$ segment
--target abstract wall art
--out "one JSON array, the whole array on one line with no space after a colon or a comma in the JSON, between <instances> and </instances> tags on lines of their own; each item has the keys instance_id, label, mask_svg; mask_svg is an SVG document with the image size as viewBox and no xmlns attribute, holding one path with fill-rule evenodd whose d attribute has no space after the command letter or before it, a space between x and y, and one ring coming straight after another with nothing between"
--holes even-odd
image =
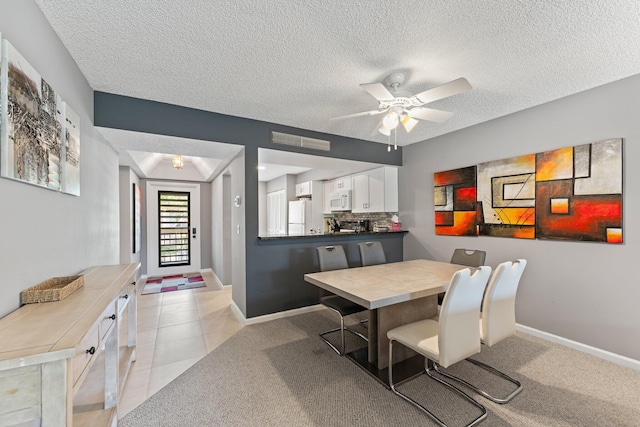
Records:
<instances>
[{"instance_id":1,"label":"abstract wall art","mask_svg":"<svg viewBox=\"0 0 640 427\"><path fill-rule=\"evenodd\" d=\"M476 166L434 173L434 197L436 234L443 235L456 235L473 236L477 235L476 184Z\"/></svg>"},{"instance_id":2,"label":"abstract wall art","mask_svg":"<svg viewBox=\"0 0 640 427\"><path fill-rule=\"evenodd\" d=\"M605 141L536 154L536 237L540 239L592 241L612 243L622 243L622 139L614 139Z\"/></svg>"},{"instance_id":3,"label":"abstract wall art","mask_svg":"<svg viewBox=\"0 0 640 427\"><path fill-rule=\"evenodd\" d=\"M471 235L537 239L604 242L618 244L623 242L622 208L623 190L623 140L619 138L483 163L476 166L434 173L434 198L436 235ZM471 204L468 196L476 193L475 215L471 215Z\"/></svg>"},{"instance_id":4,"label":"abstract wall art","mask_svg":"<svg viewBox=\"0 0 640 427\"><path fill-rule=\"evenodd\" d=\"M527 155L508 159L489 162L478 165L478 176L477 180L478 192L478 206L479 210L478 221L479 235L521 238L534 238L535 232L534 224L535 220L535 155Z\"/></svg>"},{"instance_id":5,"label":"abstract wall art","mask_svg":"<svg viewBox=\"0 0 640 427\"><path fill-rule=\"evenodd\" d=\"M69 108L55 91L7 40L1 40L0 87L0 172L1 176L55 190L78 195L80 186L79 170L80 137L78 116Z\"/></svg>"},{"instance_id":6,"label":"abstract wall art","mask_svg":"<svg viewBox=\"0 0 640 427\"><path fill-rule=\"evenodd\" d=\"M62 191L74 195L80 195L80 137L79 118L77 114L72 110L68 104L63 103L64 118L63 147L65 162L63 172L63 184Z\"/></svg>"}]
</instances>

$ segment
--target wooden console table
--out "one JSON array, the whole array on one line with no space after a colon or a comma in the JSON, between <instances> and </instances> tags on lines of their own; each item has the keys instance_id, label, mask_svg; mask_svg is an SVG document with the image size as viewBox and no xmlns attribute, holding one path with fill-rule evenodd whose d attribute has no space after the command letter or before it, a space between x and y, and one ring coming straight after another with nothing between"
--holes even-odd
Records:
<instances>
[{"instance_id":1,"label":"wooden console table","mask_svg":"<svg viewBox=\"0 0 640 427\"><path fill-rule=\"evenodd\" d=\"M116 426L118 399L132 363L135 359L137 307L135 283L139 272L139 263L92 267L83 272L85 285L61 301L25 305L0 320L0 427L18 424L50 426L69 426L88 425L97 426ZM85 403L90 393L84 390L99 391L98 402Z\"/></svg>"}]
</instances>

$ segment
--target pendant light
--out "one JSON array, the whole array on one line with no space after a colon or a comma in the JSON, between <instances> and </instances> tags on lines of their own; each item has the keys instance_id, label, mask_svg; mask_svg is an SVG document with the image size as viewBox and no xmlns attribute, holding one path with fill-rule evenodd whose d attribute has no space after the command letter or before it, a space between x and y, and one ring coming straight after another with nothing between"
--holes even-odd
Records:
<instances>
[{"instance_id":1,"label":"pendant light","mask_svg":"<svg viewBox=\"0 0 640 427\"><path fill-rule=\"evenodd\" d=\"M174 168L178 169L182 169L184 165L184 160L182 156L178 154L177 154L172 157L172 164Z\"/></svg>"}]
</instances>

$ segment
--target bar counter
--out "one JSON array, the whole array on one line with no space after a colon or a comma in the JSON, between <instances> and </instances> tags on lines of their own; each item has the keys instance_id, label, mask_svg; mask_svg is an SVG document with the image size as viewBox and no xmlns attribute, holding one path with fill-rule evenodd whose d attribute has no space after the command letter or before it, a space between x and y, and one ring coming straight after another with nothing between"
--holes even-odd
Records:
<instances>
[{"instance_id":1,"label":"bar counter","mask_svg":"<svg viewBox=\"0 0 640 427\"><path fill-rule=\"evenodd\" d=\"M343 245L350 268L362 266L357 243L376 240L382 244L388 262L403 261L403 241L408 231L391 231L387 232L359 232L317 233L301 235L282 235L260 236L253 243L262 249L260 255L246 260L251 267L247 272L246 280L247 318L259 316L318 304L321 293L319 288L305 281L303 275L320 271L316 248L320 246L335 245Z\"/></svg>"},{"instance_id":2,"label":"bar counter","mask_svg":"<svg viewBox=\"0 0 640 427\"><path fill-rule=\"evenodd\" d=\"M409 232L405 230L398 231L374 232L373 231L359 232L345 232L311 233L292 235L286 235L282 234L276 235L265 235L257 237L260 240L269 240L292 239L322 238L337 238L341 239L353 236L363 237L364 236L372 236L371 238L387 236L393 234L403 234Z\"/></svg>"}]
</instances>

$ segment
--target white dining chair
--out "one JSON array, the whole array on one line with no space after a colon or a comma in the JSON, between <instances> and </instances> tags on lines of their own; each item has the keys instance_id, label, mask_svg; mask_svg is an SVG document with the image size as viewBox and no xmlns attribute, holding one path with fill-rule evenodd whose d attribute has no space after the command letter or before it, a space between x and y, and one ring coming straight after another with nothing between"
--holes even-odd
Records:
<instances>
[{"instance_id":1,"label":"white dining chair","mask_svg":"<svg viewBox=\"0 0 640 427\"><path fill-rule=\"evenodd\" d=\"M471 267L478 267L484 265L486 257L486 251L471 249L456 248L454 251L451 258L450 263L455 264ZM440 293L438 296L438 306L441 306L444 298L444 293Z\"/></svg>"},{"instance_id":2,"label":"white dining chair","mask_svg":"<svg viewBox=\"0 0 640 427\"><path fill-rule=\"evenodd\" d=\"M345 342L345 331L349 332L368 342L368 338L362 334L345 326L344 322L344 318L350 315L361 312L366 311L366 308L359 305L337 295L328 295L320 298L320 303L331 310L337 313L340 317L340 327L323 332L319 334L322 340L326 343L337 353L341 356L345 354L346 347ZM348 263L344 249L341 245L335 245L331 246L316 247L321 271L328 271L348 268ZM341 349L339 349L325 337L327 335L340 330Z\"/></svg>"},{"instance_id":3,"label":"white dining chair","mask_svg":"<svg viewBox=\"0 0 640 427\"><path fill-rule=\"evenodd\" d=\"M453 275L446 293L438 320L428 319L415 322L392 329L387 332L389 340L389 384L392 391L424 412L441 426L447 426L434 413L407 395L399 391L393 381L393 343L398 342L425 357L425 373L431 378L455 391L483 412L467 426L472 426L482 421L487 415L486 408L462 390L432 374L431 368L440 365L446 368L480 351L480 335L478 327L482 297L491 272L491 267L483 266L478 268L468 268L460 270Z\"/></svg>"},{"instance_id":4,"label":"white dining chair","mask_svg":"<svg viewBox=\"0 0 640 427\"><path fill-rule=\"evenodd\" d=\"M483 299L479 330L482 343L490 347L516 333L515 310L515 297L520 280L527 263L526 259L519 259L513 262L509 261L500 264L494 272L487 286ZM493 402L501 404L507 403L523 390L523 386L519 381L487 364L469 358L468 361L514 384L517 388L504 398L494 397L485 391L463 379L436 368L436 371L446 377L454 380L465 385Z\"/></svg>"}]
</instances>

